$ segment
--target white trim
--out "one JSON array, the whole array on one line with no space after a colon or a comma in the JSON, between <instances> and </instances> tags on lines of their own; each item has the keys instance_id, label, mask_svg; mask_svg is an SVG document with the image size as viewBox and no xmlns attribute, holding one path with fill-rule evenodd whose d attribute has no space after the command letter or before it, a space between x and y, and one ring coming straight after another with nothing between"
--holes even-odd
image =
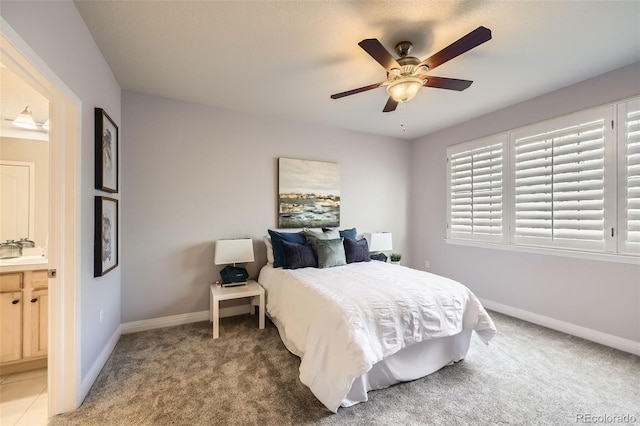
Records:
<instances>
[{"instance_id":1,"label":"white trim","mask_svg":"<svg viewBox=\"0 0 640 426\"><path fill-rule=\"evenodd\" d=\"M134 321L121 324L121 328L122 334L127 334L144 331L187 324L202 321L210 321L210 310L196 312L150 319L146 320ZM245 314L250 313L250 304L243 304L243 305L228 307L220 309L220 318Z\"/></svg>"},{"instance_id":2,"label":"white trim","mask_svg":"<svg viewBox=\"0 0 640 426\"><path fill-rule=\"evenodd\" d=\"M537 247L507 244L493 243L478 241L455 239L444 239L447 244L459 245L502 250L555 256L578 258L592 260L640 265L640 257L631 255L613 254L594 252L578 251L566 249Z\"/></svg>"},{"instance_id":3,"label":"white trim","mask_svg":"<svg viewBox=\"0 0 640 426\"><path fill-rule=\"evenodd\" d=\"M584 327L527 311L517 308L480 298L481 302L485 308L529 322L585 339L591 341L617 349L637 355L640 355L640 342L634 341Z\"/></svg>"},{"instance_id":4,"label":"white trim","mask_svg":"<svg viewBox=\"0 0 640 426\"><path fill-rule=\"evenodd\" d=\"M105 364L115 347L121 336L121 325L115 331L93 364L80 384L79 395L80 400L84 400Z\"/></svg>"},{"instance_id":5,"label":"white trim","mask_svg":"<svg viewBox=\"0 0 640 426\"><path fill-rule=\"evenodd\" d=\"M81 254L78 249L81 243L80 226L81 208L78 195L81 174L79 161L80 143L81 102L72 91L4 19L0 16L0 50L2 63L22 78L49 100L51 126L49 155L50 183L49 238L48 249L49 269L57 269L57 278L49 279L48 394L48 417L64 412L73 410L81 404L82 399L77 398L81 380L79 311L80 289L77 285L80 276Z\"/></svg>"}]
</instances>

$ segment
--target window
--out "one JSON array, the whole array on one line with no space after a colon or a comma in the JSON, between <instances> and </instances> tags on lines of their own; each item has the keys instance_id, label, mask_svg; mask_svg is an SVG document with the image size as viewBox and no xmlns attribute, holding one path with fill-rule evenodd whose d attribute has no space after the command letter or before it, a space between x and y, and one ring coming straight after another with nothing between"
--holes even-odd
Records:
<instances>
[{"instance_id":1,"label":"window","mask_svg":"<svg viewBox=\"0 0 640 426\"><path fill-rule=\"evenodd\" d=\"M640 99L636 99L620 105L618 109L618 121L620 125L618 131L618 142L619 162L621 169L619 174L620 178L618 185L619 189L618 196L619 204L618 208L620 228L619 251L623 253L640 254Z\"/></svg>"},{"instance_id":2,"label":"window","mask_svg":"<svg viewBox=\"0 0 640 426\"><path fill-rule=\"evenodd\" d=\"M448 236L454 238L470 238L488 241L503 241L505 236L504 227L503 196L503 169L506 134L451 147L448 153L449 176L450 182L449 223Z\"/></svg>"},{"instance_id":3,"label":"window","mask_svg":"<svg viewBox=\"0 0 640 426\"><path fill-rule=\"evenodd\" d=\"M513 130L507 134L496 135L449 147L447 151L448 195L447 239L485 241L521 246L558 248L616 254L640 254L640 98L631 101L584 111Z\"/></svg>"},{"instance_id":4,"label":"window","mask_svg":"<svg viewBox=\"0 0 640 426\"><path fill-rule=\"evenodd\" d=\"M611 226L604 213L614 206L605 209L605 170L605 156L605 140L610 146L613 136L611 126L613 112L611 107L587 111L521 128L510 134L513 170L514 210L512 221L512 243L517 244L607 251L607 231ZM611 177L615 180L615 165L611 164Z\"/></svg>"}]
</instances>

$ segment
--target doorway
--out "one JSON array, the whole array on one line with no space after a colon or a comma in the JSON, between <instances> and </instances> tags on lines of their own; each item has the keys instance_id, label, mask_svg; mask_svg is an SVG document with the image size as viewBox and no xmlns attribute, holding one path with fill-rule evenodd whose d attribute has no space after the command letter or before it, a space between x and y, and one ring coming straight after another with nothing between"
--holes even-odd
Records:
<instances>
[{"instance_id":1,"label":"doorway","mask_svg":"<svg viewBox=\"0 0 640 426\"><path fill-rule=\"evenodd\" d=\"M78 125L79 121L80 102L73 93L5 21L0 16L0 62L49 100L49 219L47 253L49 268L48 319L48 349L47 362L48 416L76 409L81 403L78 393L80 385L80 356L79 327L75 320L79 312L79 293L77 287L80 265L78 255L80 224L77 199L79 191L78 156L80 135Z\"/></svg>"}]
</instances>

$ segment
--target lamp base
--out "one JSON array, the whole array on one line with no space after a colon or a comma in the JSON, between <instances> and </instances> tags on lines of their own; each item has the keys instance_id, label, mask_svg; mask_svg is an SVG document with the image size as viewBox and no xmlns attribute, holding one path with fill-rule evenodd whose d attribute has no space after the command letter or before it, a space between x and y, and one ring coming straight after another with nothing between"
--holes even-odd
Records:
<instances>
[{"instance_id":1,"label":"lamp base","mask_svg":"<svg viewBox=\"0 0 640 426\"><path fill-rule=\"evenodd\" d=\"M380 252L380 253L371 254L370 256L371 260L375 260L379 261L386 262L388 258L387 257L384 253Z\"/></svg>"},{"instance_id":2,"label":"lamp base","mask_svg":"<svg viewBox=\"0 0 640 426\"><path fill-rule=\"evenodd\" d=\"M231 287L242 286L247 285L247 281L242 281L244 282L238 282L222 283L221 286L222 288Z\"/></svg>"},{"instance_id":3,"label":"lamp base","mask_svg":"<svg viewBox=\"0 0 640 426\"><path fill-rule=\"evenodd\" d=\"M220 274L223 282L222 286L228 286L228 284L232 284L239 285L246 284L247 279L248 275L246 268L230 266L227 266L220 271Z\"/></svg>"}]
</instances>

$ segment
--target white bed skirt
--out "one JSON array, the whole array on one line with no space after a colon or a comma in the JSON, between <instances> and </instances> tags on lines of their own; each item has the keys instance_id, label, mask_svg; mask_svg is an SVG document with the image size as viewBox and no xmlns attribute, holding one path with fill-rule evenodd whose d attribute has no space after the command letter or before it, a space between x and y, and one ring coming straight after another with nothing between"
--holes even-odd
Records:
<instances>
[{"instance_id":1,"label":"white bed skirt","mask_svg":"<svg viewBox=\"0 0 640 426\"><path fill-rule=\"evenodd\" d=\"M398 383L415 380L435 372L446 366L464 359L468 350L473 329L464 329L459 334L452 336L427 340L410 346L373 365L371 369L354 381L348 394L342 401L341 406L348 407L368 400L368 391L382 389ZM283 342L289 351L300 358L301 351L288 339L277 321L269 317L276 326Z\"/></svg>"},{"instance_id":2,"label":"white bed skirt","mask_svg":"<svg viewBox=\"0 0 640 426\"><path fill-rule=\"evenodd\" d=\"M348 407L368 400L367 392L371 390L382 389L401 382L411 381L433 373L446 366L464 359L469 348L472 331L471 329L465 329L457 335L424 341L410 346L373 365L372 369L354 381L348 394L342 402L341 407Z\"/></svg>"}]
</instances>

